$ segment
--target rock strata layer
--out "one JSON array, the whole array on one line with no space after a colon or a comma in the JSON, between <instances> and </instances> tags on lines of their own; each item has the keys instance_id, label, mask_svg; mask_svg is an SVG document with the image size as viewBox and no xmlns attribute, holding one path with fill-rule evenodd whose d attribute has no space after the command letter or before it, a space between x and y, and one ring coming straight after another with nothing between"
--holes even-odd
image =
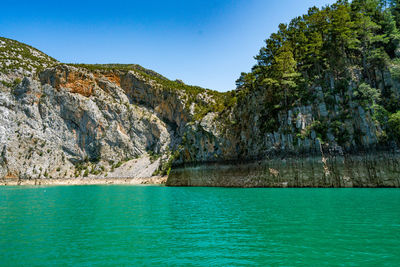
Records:
<instances>
[{"instance_id":1,"label":"rock strata layer","mask_svg":"<svg viewBox=\"0 0 400 267\"><path fill-rule=\"evenodd\" d=\"M171 172L167 182L167 186L196 186L227 187L342 187L400 187L400 154L395 154L379 153L368 155L356 155L344 157L330 157L326 159L319 157L293 158L275 159L250 163L226 164L219 163L175 168Z\"/></svg>"}]
</instances>

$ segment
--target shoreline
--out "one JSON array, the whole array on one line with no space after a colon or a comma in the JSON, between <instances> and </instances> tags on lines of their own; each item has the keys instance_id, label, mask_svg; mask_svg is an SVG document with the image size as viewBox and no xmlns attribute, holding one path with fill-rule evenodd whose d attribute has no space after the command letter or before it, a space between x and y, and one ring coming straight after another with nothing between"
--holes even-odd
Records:
<instances>
[{"instance_id":1,"label":"shoreline","mask_svg":"<svg viewBox=\"0 0 400 267\"><path fill-rule=\"evenodd\" d=\"M147 178L54 178L32 179L26 179L6 178L0 180L0 186L19 186L28 185L32 186L55 185L161 185L166 184L167 176L155 176Z\"/></svg>"}]
</instances>

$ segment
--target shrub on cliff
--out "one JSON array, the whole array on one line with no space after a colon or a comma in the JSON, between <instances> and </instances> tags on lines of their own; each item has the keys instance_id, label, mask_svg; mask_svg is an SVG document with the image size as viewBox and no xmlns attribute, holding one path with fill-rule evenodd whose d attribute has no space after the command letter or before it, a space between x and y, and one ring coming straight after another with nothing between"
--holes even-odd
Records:
<instances>
[{"instance_id":1,"label":"shrub on cliff","mask_svg":"<svg viewBox=\"0 0 400 267\"><path fill-rule=\"evenodd\" d=\"M397 111L399 112L390 115L389 118L388 125L389 123L390 130L393 136L400 145L400 111Z\"/></svg>"},{"instance_id":2,"label":"shrub on cliff","mask_svg":"<svg viewBox=\"0 0 400 267\"><path fill-rule=\"evenodd\" d=\"M374 104L378 101L379 101L381 95L379 90L370 86L369 84L365 83L361 83L354 91L354 95L355 99L359 101L359 102L362 106L367 107Z\"/></svg>"}]
</instances>

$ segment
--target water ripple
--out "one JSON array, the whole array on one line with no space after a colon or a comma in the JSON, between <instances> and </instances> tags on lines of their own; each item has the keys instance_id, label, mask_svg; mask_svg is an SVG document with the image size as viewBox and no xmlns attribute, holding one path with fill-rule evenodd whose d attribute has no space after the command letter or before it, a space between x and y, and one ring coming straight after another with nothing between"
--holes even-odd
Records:
<instances>
[{"instance_id":1,"label":"water ripple","mask_svg":"<svg viewBox=\"0 0 400 267\"><path fill-rule=\"evenodd\" d=\"M396 266L400 260L400 189L250 189L139 187L125 186L72 186L68 187L0 187L0 266L17 265L123 265L195 265L212 266L283 265L289 266L298 265L379 265Z\"/></svg>"}]
</instances>

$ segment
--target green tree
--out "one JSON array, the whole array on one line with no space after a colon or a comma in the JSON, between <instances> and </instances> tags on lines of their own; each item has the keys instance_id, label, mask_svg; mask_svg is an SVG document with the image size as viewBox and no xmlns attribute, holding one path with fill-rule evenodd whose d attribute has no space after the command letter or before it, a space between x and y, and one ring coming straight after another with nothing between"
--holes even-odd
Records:
<instances>
[{"instance_id":1,"label":"green tree","mask_svg":"<svg viewBox=\"0 0 400 267\"><path fill-rule=\"evenodd\" d=\"M400 143L400 111L397 112L389 116L389 120L388 122L390 129L391 133L398 143Z\"/></svg>"},{"instance_id":2,"label":"green tree","mask_svg":"<svg viewBox=\"0 0 400 267\"><path fill-rule=\"evenodd\" d=\"M377 88L372 88L369 84L365 83L361 83L354 91L354 96L356 100L357 100L365 107L373 106L375 104L380 100L380 92Z\"/></svg>"},{"instance_id":3,"label":"green tree","mask_svg":"<svg viewBox=\"0 0 400 267\"><path fill-rule=\"evenodd\" d=\"M296 82L301 75L296 71L296 67L297 63L294 58L291 48L287 45L283 45L278 51L275 57L275 61L272 66L273 78L267 78L267 82L274 86L278 86L282 89L283 93L284 102L287 107L290 99L296 94L297 83Z\"/></svg>"}]
</instances>

